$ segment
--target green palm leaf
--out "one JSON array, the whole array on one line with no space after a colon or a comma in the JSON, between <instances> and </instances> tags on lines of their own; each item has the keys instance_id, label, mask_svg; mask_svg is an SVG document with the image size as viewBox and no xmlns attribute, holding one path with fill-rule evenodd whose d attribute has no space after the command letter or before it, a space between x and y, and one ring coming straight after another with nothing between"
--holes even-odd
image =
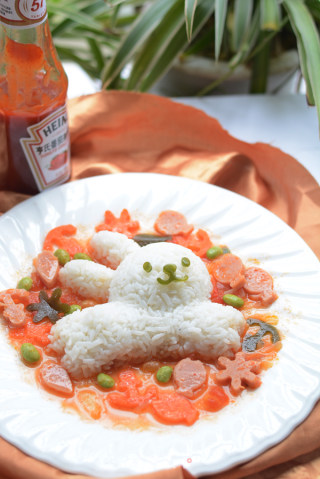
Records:
<instances>
[{"instance_id":1,"label":"green palm leaf","mask_svg":"<svg viewBox=\"0 0 320 479\"><path fill-rule=\"evenodd\" d=\"M260 0L261 18L261 30L276 31L280 29L281 19L281 13L280 6L278 0Z\"/></svg>"},{"instance_id":2,"label":"green palm leaf","mask_svg":"<svg viewBox=\"0 0 320 479\"><path fill-rule=\"evenodd\" d=\"M152 68L148 69L148 73L141 83L140 91L148 91L151 87L170 67L176 58L188 45L188 39L186 33L185 26L183 24L176 32L175 36L169 41L165 45L162 49L162 53L157 56L154 62L153 60ZM212 14L215 8L214 2L211 0L202 0L202 2L198 4L194 19L193 35L195 36L207 21Z\"/></svg>"},{"instance_id":3,"label":"green palm leaf","mask_svg":"<svg viewBox=\"0 0 320 479\"><path fill-rule=\"evenodd\" d=\"M249 27L253 9L253 0L246 0L244 3L243 0L236 0L235 4L234 15L233 27L232 34L232 48L234 52L237 51L241 44Z\"/></svg>"},{"instance_id":4,"label":"green palm leaf","mask_svg":"<svg viewBox=\"0 0 320 479\"><path fill-rule=\"evenodd\" d=\"M228 6L228 0L215 0L216 7L215 10L215 58L217 59L219 58L222 41L223 36L225 29L225 25L226 17Z\"/></svg>"},{"instance_id":5,"label":"green palm leaf","mask_svg":"<svg viewBox=\"0 0 320 479\"><path fill-rule=\"evenodd\" d=\"M185 0L185 15L186 25L187 37L190 42L192 35L192 33L193 25L195 12L197 4L197 0Z\"/></svg>"},{"instance_id":6,"label":"green palm leaf","mask_svg":"<svg viewBox=\"0 0 320 479\"><path fill-rule=\"evenodd\" d=\"M103 88L107 88L116 77L118 76L122 69L131 58L136 49L141 46L174 2L174 0L159 0L153 4L143 13L139 17L129 32L124 38L122 43L109 64L107 64L102 74Z\"/></svg>"},{"instance_id":7,"label":"green palm leaf","mask_svg":"<svg viewBox=\"0 0 320 479\"><path fill-rule=\"evenodd\" d=\"M302 72L306 82L308 100L310 104L316 104L319 121L320 124L320 84L319 80L320 76L320 40L317 28L309 11L303 1L299 0L284 0L283 4L287 11L292 27L296 34Z\"/></svg>"},{"instance_id":8,"label":"green palm leaf","mask_svg":"<svg viewBox=\"0 0 320 479\"><path fill-rule=\"evenodd\" d=\"M167 71L175 59L189 44L185 26L185 18L183 1L177 0L175 2L149 38L135 59L131 73L125 88L130 90L135 89L146 91ZM198 5L194 16L193 29L193 35L194 37L213 12L215 7L213 0L202 0Z\"/></svg>"}]
</instances>

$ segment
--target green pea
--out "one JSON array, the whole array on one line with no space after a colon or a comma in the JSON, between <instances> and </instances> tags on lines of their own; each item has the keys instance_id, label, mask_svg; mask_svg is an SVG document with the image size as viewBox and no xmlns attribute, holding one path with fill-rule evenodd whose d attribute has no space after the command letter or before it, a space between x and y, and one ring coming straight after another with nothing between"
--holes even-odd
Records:
<instances>
[{"instance_id":1,"label":"green pea","mask_svg":"<svg viewBox=\"0 0 320 479\"><path fill-rule=\"evenodd\" d=\"M111 388L113 387L115 383L114 379L110 376L106 374L102 373L100 373L97 377L97 381L100 386L104 388Z\"/></svg>"},{"instance_id":2,"label":"green pea","mask_svg":"<svg viewBox=\"0 0 320 479\"><path fill-rule=\"evenodd\" d=\"M58 260L60 265L64 266L66 263L70 261L70 256L68 252L66 250L62 249L57 249L54 253Z\"/></svg>"},{"instance_id":3,"label":"green pea","mask_svg":"<svg viewBox=\"0 0 320 479\"><path fill-rule=\"evenodd\" d=\"M241 298L235 295L231 294L225 294L223 297L223 301L227 304L236 308L241 308L244 304L244 300Z\"/></svg>"},{"instance_id":4,"label":"green pea","mask_svg":"<svg viewBox=\"0 0 320 479\"><path fill-rule=\"evenodd\" d=\"M171 378L173 372L173 368L169 366L164 366L158 369L156 376L157 380L162 383L167 383Z\"/></svg>"},{"instance_id":5,"label":"green pea","mask_svg":"<svg viewBox=\"0 0 320 479\"><path fill-rule=\"evenodd\" d=\"M73 258L73 259L78 260L87 260L92 261L92 260L87 254L83 253L76 253Z\"/></svg>"},{"instance_id":6,"label":"green pea","mask_svg":"<svg viewBox=\"0 0 320 479\"><path fill-rule=\"evenodd\" d=\"M24 289L28 291L32 288L33 284L31 277L25 277L21 279L20 280L17 285L17 288L20 289Z\"/></svg>"},{"instance_id":7,"label":"green pea","mask_svg":"<svg viewBox=\"0 0 320 479\"><path fill-rule=\"evenodd\" d=\"M213 259L223 254L223 251L221 247L219 246L213 246L207 250L206 255L208 259Z\"/></svg>"},{"instance_id":8,"label":"green pea","mask_svg":"<svg viewBox=\"0 0 320 479\"><path fill-rule=\"evenodd\" d=\"M190 267L190 262L189 258L185 257L184 256L181 260L181 262L182 266L188 267L189 265Z\"/></svg>"},{"instance_id":9,"label":"green pea","mask_svg":"<svg viewBox=\"0 0 320 479\"><path fill-rule=\"evenodd\" d=\"M151 272L152 268L152 264L151 266L150 262L146 262L143 264L143 268L147 273Z\"/></svg>"},{"instance_id":10,"label":"green pea","mask_svg":"<svg viewBox=\"0 0 320 479\"><path fill-rule=\"evenodd\" d=\"M69 312L64 313L67 314L72 314L74 312L79 310L80 312L82 308L80 308L82 307L76 304L72 304L74 305L70 305L70 307L68 311Z\"/></svg>"},{"instance_id":11,"label":"green pea","mask_svg":"<svg viewBox=\"0 0 320 479\"><path fill-rule=\"evenodd\" d=\"M29 343L23 343L20 349L23 359L29 363L35 363L40 360L40 354L36 347L33 344Z\"/></svg>"}]
</instances>

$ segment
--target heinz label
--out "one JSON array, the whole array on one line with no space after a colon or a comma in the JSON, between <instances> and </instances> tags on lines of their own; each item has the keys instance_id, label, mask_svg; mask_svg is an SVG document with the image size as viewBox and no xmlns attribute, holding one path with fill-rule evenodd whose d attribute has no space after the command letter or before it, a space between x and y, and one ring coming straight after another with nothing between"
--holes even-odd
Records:
<instances>
[{"instance_id":1,"label":"heinz label","mask_svg":"<svg viewBox=\"0 0 320 479\"><path fill-rule=\"evenodd\" d=\"M27 28L41 23L45 21L47 17L46 0L0 0L0 21L11 26L13 28Z\"/></svg>"},{"instance_id":2,"label":"heinz label","mask_svg":"<svg viewBox=\"0 0 320 479\"><path fill-rule=\"evenodd\" d=\"M70 176L70 158L68 121L66 107L63 106L49 115L40 122L27 128L28 138L21 138L20 142L25 155L39 190L41 191L45 189L66 182Z\"/></svg>"}]
</instances>

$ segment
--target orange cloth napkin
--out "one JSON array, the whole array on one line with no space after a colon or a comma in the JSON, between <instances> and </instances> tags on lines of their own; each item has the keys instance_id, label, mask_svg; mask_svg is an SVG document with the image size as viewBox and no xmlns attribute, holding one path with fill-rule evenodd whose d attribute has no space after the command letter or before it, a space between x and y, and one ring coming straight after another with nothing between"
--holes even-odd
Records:
<instances>
[{"instance_id":1,"label":"orange cloth napkin","mask_svg":"<svg viewBox=\"0 0 320 479\"><path fill-rule=\"evenodd\" d=\"M276 214L297 231L320 258L320 187L308 171L293 158L280 150L263 143L249 144L238 140L229 135L216 120L196 109L175 103L167 99L151 95L123 92L101 92L97 94L74 99L69 102L69 110L72 156L72 180L98 175L121 172L150 172L184 176L217 185L238 193L260 204ZM304 423L297 427L287 439L245 464L220 474L207 476L207 479L234 479L248 477L253 474L252 479L303 479L312 479L320 475L320 404L318 404ZM35 479L85 479L89 476L70 475L26 455L0 438L0 479L24 479L29 476ZM0 214L27 197L16 192L5 191L4 153L0 147ZM191 479L191 475L181 467L135 477L141 479Z\"/></svg>"}]
</instances>

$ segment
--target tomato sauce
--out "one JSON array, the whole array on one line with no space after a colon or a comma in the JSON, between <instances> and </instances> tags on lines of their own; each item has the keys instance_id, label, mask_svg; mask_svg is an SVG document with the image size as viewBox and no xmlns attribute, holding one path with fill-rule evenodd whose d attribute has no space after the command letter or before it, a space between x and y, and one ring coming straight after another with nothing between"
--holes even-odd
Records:
<instances>
[{"instance_id":1,"label":"tomato sauce","mask_svg":"<svg viewBox=\"0 0 320 479\"><path fill-rule=\"evenodd\" d=\"M65 106L67 87L67 79L60 64L55 55L53 46L48 43L50 37L46 37L47 44L45 48L29 43L20 43L6 37L4 50L1 55L1 61L6 67L5 75L0 78L0 127L2 148L5 147L6 159L5 171L1 171L1 181L4 188L28 194L34 194L48 187L68 180L70 176L68 137L66 124L63 128L57 129L59 119L66 118ZM55 132L51 131L54 125ZM46 122L47 117L50 121Z\"/></svg>"},{"instance_id":2,"label":"tomato sauce","mask_svg":"<svg viewBox=\"0 0 320 479\"><path fill-rule=\"evenodd\" d=\"M52 323L46 318L38 323L33 322L34 313L27 312L27 322L21 327L8 326L9 339L17 350L26 342L34 344L41 353L41 361L34 366L36 379L40 387L61 398L63 406L67 411L75 412L85 419L96 420L104 424L135 429L146 428L156 424L190 426L201 418L208 418L235 401L239 393L233 389L229 379L223 381L223 371L219 364L220 357L211 363L202 363L206 372L206 381L188 397L180 393L174 375L166 382L160 382L157 377L157 371L164 366L170 366L174 372L177 361L159 362L156 358L139 365L126 365L120 368L114 368L107 372L112 377L114 384L107 388L102 387L96 377L85 379L72 379L72 389L65 393L53 389L45 383L41 374L42 364L55 364L61 368L59 358L50 348L50 334ZM224 295L230 287L230 271L236 266L237 272L240 260L227 250L225 266L230 264L232 268L225 272L221 268L218 276L225 284L216 280L216 265L223 262L223 256L219 256L219 262L204 257L203 247L211 248L212 244L207 233L200 229L200 234L192 228L186 235L176 235L170 240L185 245L190 244L204 262L210 275L213 288L210 300L224 305ZM256 388L261 384L260 372L273 366L281 346L281 341L274 342L270 334L266 334L260 340L254 352L239 351L236 355L237 359L228 359L231 373L243 380L240 390L247 388L243 368L257 375ZM90 253L90 248L87 241L77 239L77 228L72 225L64 225L53 229L47 235L43 244L43 250L54 252L56 248L63 246L71 257L80 251ZM0 293L0 312L5 309L5 299L9 294L16 304L22 303L26 305L39 302L39 291L46 291L49 297L55 288L62 288L58 280L52 289L46 288L37 271L33 271L31 276L33 281L31 291L11 290ZM260 300L252 299L246 289L246 283L242 283L236 292L243 300L241 311L246 321L254 314L256 320L274 327L278 322L277 316L266 311ZM115 231L124 230L128 237L132 237L132 231L139 231L140 223L132 221L127 210L118 219L108 211L99 228ZM83 308L94 306L98 302L88 298L84 298L70 290L64 288L60 299L63 303L79 305ZM250 287L255 293L264 287L270 288L270 276L262 270L250 275ZM242 343L247 335L255 335L259 330L258 324L247 324L242 337ZM261 283L253 284L254 278L262 278ZM196 238L199 238L200 248L196 247ZM244 272L251 268L242 267ZM237 360L240 366L237 371Z\"/></svg>"}]
</instances>

